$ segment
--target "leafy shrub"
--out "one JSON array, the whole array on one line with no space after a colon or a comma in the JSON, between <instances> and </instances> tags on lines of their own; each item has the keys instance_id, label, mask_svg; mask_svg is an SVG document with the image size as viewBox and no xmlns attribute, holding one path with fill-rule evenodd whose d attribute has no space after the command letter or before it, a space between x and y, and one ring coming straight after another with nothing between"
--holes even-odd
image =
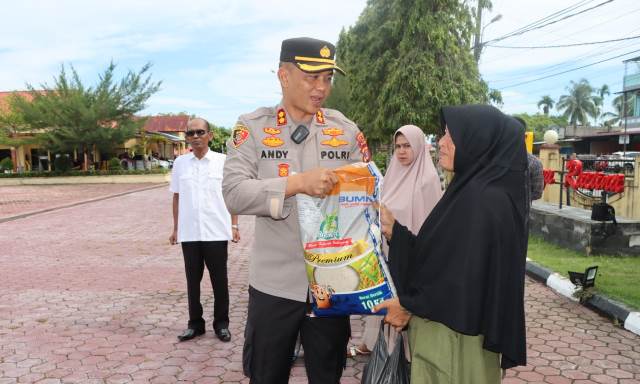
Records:
<instances>
[{"instance_id":1,"label":"leafy shrub","mask_svg":"<svg viewBox=\"0 0 640 384\"><path fill-rule=\"evenodd\" d=\"M10 157L6 157L0 161L0 171L11 170L13 170L13 163Z\"/></svg>"},{"instance_id":2,"label":"leafy shrub","mask_svg":"<svg viewBox=\"0 0 640 384\"><path fill-rule=\"evenodd\" d=\"M110 159L108 163L108 169L111 170L120 170L122 169L122 165L120 159L116 158L118 157L114 157Z\"/></svg>"},{"instance_id":3,"label":"leafy shrub","mask_svg":"<svg viewBox=\"0 0 640 384\"><path fill-rule=\"evenodd\" d=\"M383 175L386 173L387 163L388 165L389 156L387 152L385 151L377 151L373 156L373 161L374 161L376 165Z\"/></svg>"}]
</instances>

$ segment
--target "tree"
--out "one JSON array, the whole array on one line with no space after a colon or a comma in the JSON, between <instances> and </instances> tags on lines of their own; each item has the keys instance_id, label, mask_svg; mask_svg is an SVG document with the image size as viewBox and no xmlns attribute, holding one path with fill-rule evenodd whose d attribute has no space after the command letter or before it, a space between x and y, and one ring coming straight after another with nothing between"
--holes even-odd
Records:
<instances>
[{"instance_id":1,"label":"tree","mask_svg":"<svg viewBox=\"0 0 640 384\"><path fill-rule=\"evenodd\" d=\"M111 62L107 69L99 76L99 80L95 87L86 87L73 67L69 77L63 65L52 86L45 83L41 86L42 90L38 91L31 85L27 85L32 100L17 95L11 104L11 109L32 129L44 130L42 141L45 147L56 152L69 153L76 150L86 155L94 149L110 153L115 146L134 136L144 123L144 119L138 119L133 116L143 109L148 98L158 91L161 82L152 82L149 72L150 64L144 65L139 72L130 71L119 81L114 78L115 64ZM84 169L89 168L86 159Z\"/></svg>"},{"instance_id":2,"label":"tree","mask_svg":"<svg viewBox=\"0 0 640 384\"><path fill-rule=\"evenodd\" d=\"M523 113L514 115L523 119L527 125L527 131L534 131L534 141L542 141L544 134L546 131L555 127L563 127L567 125L567 119L562 116L550 116L543 114L538 113L534 115L530 115L526 113Z\"/></svg>"},{"instance_id":3,"label":"tree","mask_svg":"<svg viewBox=\"0 0 640 384\"><path fill-rule=\"evenodd\" d=\"M209 144L209 148L214 151L221 153L226 152L226 143L228 139L229 139L231 135L230 130L223 127L219 127L212 124L210 124L211 131L213 132L213 137Z\"/></svg>"},{"instance_id":4,"label":"tree","mask_svg":"<svg viewBox=\"0 0 640 384\"><path fill-rule=\"evenodd\" d=\"M12 107L18 94L11 94L7 100L6 109L4 110L0 107L0 145L3 145L15 147L22 145L33 143L36 141L33 137L20 137L25 134L29 134L31 130L29 126L25 122L21 115L15 112Z\"/></svg>"},{"instance_id":5,"label":"tree","mask_svg":"<svg viewBox=\"0 0 640 384\"><path fill-rule=\"evenodd\" d=\"M570 124L575 127L579 123L582 125L589 125L589 117L595 118L597 115L597 111L596 104L592 96L593 89L586 79L582 79L578 83L571 81L570 85L566 88L569 93L570 94L561 96L556 106L557 110L564 110L563 116L568 119Z\"/></svg>"},{"instance_id":6,"label":"tree","mask_svg":"<svg viewBox=\"0 0 640 384\"><path fill-rule=\"evenodd\" d=\"M592 98L596 107L596 114L595 118L597 124L598 118L601 117L602 107L603 106L605 97L610 94L609 88L607 84L603 84L599 89L595 89Z\"/></svg>"},{"instance_id":7,"label":"tree","mask_svg":"<svg viewBox=\"0 0 640 384\"><path fill-rule=\"evenodd\" d=\"M622 124L622 119L626 116L630 116L633 111L633 106L635 103L635 94L627 95L626 110L624 113L623 111L624 95L620 95L614 98L612 105L616 112L606 112L601 116L609 119L604 121L604 126L611 127L617 124Z\"/></svg>"},{"instance_id":8,"label":"tree","mask_svg":"<svg viewBox=\"0 0 640 384\"><path fill-rule=\"evenodd\" d=\"M481 79L470 49L474 26L471 11L467 5L456 0L410 0L370 0L354 26L341 32L337 47L338 59L348 74L348 80L337 77L334 91L336 95L328 101L327 105L348 112L348 116L357 122L373 145L389 142L395 130L402 125L410 123L422 127L426 133L434 133L440 125L439 110L445 105L488 101L488 88Z\"/></svg>"},{"instance_id":9,"label":"tree","mask_svg":"<svg viewBox=\"0 0 640 384\"><path fill-rule=\"evenodd\" d=\"M503 101L502 95L500 91L496 89L491 89L488 95L488 97L491 103L499 107L500 107L504 104Z\"/></svg>"},{"instance_id":10,"label":"tree","mask_svg":"<svg viewBox=\"0 0 640 384\"><path fill-rule=\"evenodd\" d=\"M29 129L22 120L21 116L10 110L4 112L0 112L0 145L3 145L15 147L23 144L23 140L18 137L19 133L27 131ZM10 98L15 96L11 95Z\"/></svg>"},{"instance_id":11,"label":"tree","mask_svg":"<svg viewBox=\"0 0 640 384\"><path fill-rule=\"evenodd\" d=\"M538 108L543 107L543 111L545 116L549 116L549 110L553 108L555 101L548 95L544 95L541 99L537 104Z\"/></svg>"},{"instance_id":12,"label":"tree","mask_svg":"<svg viewBox=\"0 0 640 384\"><path fill-rule=\"evenodd\" d=\"M337 109L350 118L352 116L351 105L351 101L349 93L350 89L350 84L349 80L351 76L348 73L347 76L338 75L334 76L332 90L324 105L328 107ZM345 33L343 29L340 36L343 36Z\"/></svg>"},{"instance_id":13,"label":"tree","mask_svg":"<svg viewBox=\"0 0 640 384\"><path fill-rule=\"evenodd\" d=\"M606 98L604 97L610 95L610 90L608 85L607 84L603 84L597 91L598 92L598 96L602 99Z\"/></svg>"},{"instance_id":14,"label":"tree","mask_svg":"<svg viewBox=\"0 0 640 384\"><path fill-rule=\"evenodd\" d=\"M35 144L38 142L38 138L31 135L31 129L24 121L21 115L18 114L11 109L11 106L16 95L14 94L8 97L7 109L0 108L0 145L8 146L14 148L24 145Z\"/></svg>"}]
</instances>

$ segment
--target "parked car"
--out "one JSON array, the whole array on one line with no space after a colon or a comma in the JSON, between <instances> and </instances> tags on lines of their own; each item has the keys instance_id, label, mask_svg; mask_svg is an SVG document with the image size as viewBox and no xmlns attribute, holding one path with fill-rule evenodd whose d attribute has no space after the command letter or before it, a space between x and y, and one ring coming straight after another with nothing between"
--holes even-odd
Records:
<instances>
[{"instance_id":1,"label":"parked car","mask_svg":"<svg viewBox=\"0 0 640 384\"><path fill-rule=\"evenodd\" d=\"M166 169L170 169L172 166L172 161L162 160L152 157L151 156L151 160L150 160L152 168L155 167L160 167Z\"/></svg>"},{"instance_id":2,"label":"parked car","mask_svg":"<svg viewBox=\"0 0 640 384\"><path fill-rule=\"evenodd\" d=\"M630 174L634 172L635 166L635 157L640 156L640 152L627 152L627 156L622 157L622 152L618 152L608 155L602 155L584 154L576 156L583 162L583 169L586 171L593 171L609 173L621 173ZM631 153L638 154L634 156L628 156Z\"/></svg>"},{"instance_id":3,"label":"parked car","mask_svg":"<svg viewBox=\"0 0 640 384\"><path fill-rule=\"evenodd\" d=\"M613 164L615 169L618 173L624 169L624 173L633 173L635 166L636 158L640 156L640 151L628 151L626 152L615 152L610 156L610 160L616 162Z\"/></svg>"},{"instance_id":4,"label":"parked car","mask_svg":"<svg viewBox=\"0 0 640 384\"><path fill-rule=\"evenodd\" d=\"M635 158L640 156L640 151L629 151L625 152L619 151L620 152L615 152L611 155L621 157Z\"/></svg>"}]
</instances>

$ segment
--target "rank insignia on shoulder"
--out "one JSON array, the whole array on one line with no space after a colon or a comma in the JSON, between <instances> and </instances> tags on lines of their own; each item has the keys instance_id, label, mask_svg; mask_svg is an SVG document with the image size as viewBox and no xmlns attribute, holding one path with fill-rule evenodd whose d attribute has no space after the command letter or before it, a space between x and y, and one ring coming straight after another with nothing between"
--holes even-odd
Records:
<instances>
[{"instance_id":1,"label":"rank insignia on shoulder","mask_svg":"<svg viewBox=\"0 0 640 384\"><path fill-rule=\"evenodd\" d=\"M325 124L325 118L323 113L322 110L318 110L316 113L316 120L318 124Z\"/></svg>"},{"instance_id":2,"label":"rank insignia on shoulder","mask_svg":"<svg viewBox=\"0 0 640 384\"><path fill-rule=\"evenodd\" d=\"M232 142L234 147L237 148L245 142L249 137L249 129L241 123L237 123L232 132Z\"/></svg>"},{"instance_id":3,"label":"rank insignia on shoulder","mask_svg":"<svg viewBox=\"0 0 640 384\"><path fill-rule=\"evenodd\" d=\"M277 126L282 126L287 124L286 112L285 111L283 108L281 108L277 110Z\"/></svg>"},{"instance_id":4,"label":"rank insignia on shoulder","mask_svg":"<svg viewBox=\"0 0 640 384\"><path fill-rule=\"evenodd\" d=\"M280 163L279 165L278 163L278 173L279 177L288 177L289 175L289 164L284 163Z\"/></svg>"}]
</instances>

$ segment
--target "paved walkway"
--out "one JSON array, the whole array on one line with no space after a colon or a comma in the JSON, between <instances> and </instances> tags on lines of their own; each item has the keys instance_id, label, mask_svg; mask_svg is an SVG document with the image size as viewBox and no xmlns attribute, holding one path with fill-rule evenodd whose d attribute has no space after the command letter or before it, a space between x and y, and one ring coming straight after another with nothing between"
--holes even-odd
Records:
<instances>
[{"instance_id":1,"label":"paved walkway","mask_svg":"<svg viewBox=\"0 0 640 384\"><path fill-rule=\"evenodd\" d=\"M0 187L0 220L8 217L52 208L77 203L86 200L99 198L141 189L148 188L155 184L144 183L134 184L93 184L71 185L41 185L19 186L4 186Z\"/></svg>"},{"instance_id":2,"label":"paved walkway","mask_svg":"<svg viewBox=\"0 0 640 384\"><path fill-rule=\"evenodd\" d=\"M248 255L253 242L252 219L245 217L241 218L242 242L231 246L229 263L232 343L220 343L212 332L191 342L177 343L176 336L185 327L187 310L184 273L180 247L167 245L170 226L170 193L163 187L54 211L0 224L0 384L17 382L68 383L214 383L249 382L241 373L242 334L246 315ZM529 351L529 366L508 371L506 383L640 383L640 337L622 329L587 309L554 293L544 286L527 279L526 302ZM342 383L358 383L366 358L349 359ZM292 383L306 383L303 364L300 358L292 370ZM362 320L353 318L353 336L358 339L362 330ZM211 307L211 295L204 297L206 307ZM203 292L210 292L207 281L203 280Z\"/></svg>"}]
</instances>

